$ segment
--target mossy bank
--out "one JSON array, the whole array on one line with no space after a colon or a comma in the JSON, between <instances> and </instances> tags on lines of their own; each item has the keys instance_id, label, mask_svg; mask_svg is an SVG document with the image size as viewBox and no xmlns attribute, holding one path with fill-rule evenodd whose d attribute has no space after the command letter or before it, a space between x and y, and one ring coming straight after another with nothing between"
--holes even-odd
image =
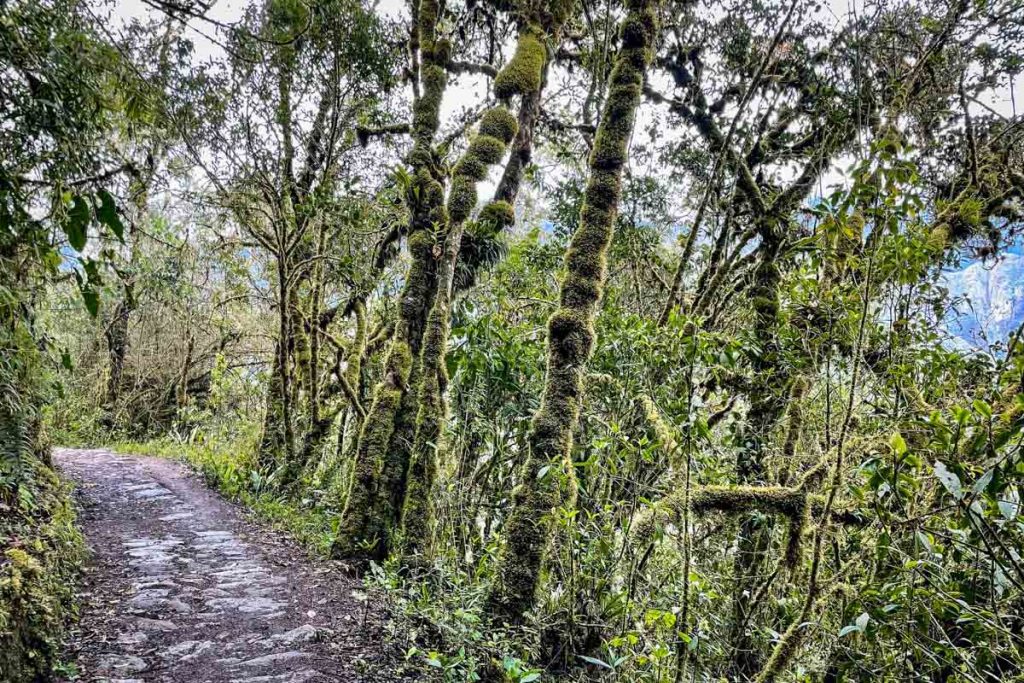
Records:
<instances>
[{"instance_id":1,"label":"mossy bank","mask_svg":"<svg viewBox=\"0 0 1024 683\"><path fill-rule=\"evenodd\" d=\"M27 478L34 485L20 488L20 496L15 501L0 497L0 680L9 683L51 680L61 667L59 658L61 642L67 621L75 615L74 589L84 554L82 538L76 526L74 509L70 501L70 486L61 481L52 469L41 462L35 462L33 475Z\"/></svg>"}]
</instances>

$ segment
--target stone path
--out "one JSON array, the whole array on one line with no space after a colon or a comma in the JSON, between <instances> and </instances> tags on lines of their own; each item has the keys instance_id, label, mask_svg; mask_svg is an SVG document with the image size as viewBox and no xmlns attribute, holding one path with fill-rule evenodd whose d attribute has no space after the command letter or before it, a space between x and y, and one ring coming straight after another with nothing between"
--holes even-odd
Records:
<instances>
[{"instance_id":1,"label":"stone path","mask_svg":"<svg viewBox=\"0 0 1024 683\"><path fill-rule=\"evenodd\" d=\"M82 510L80 520L92 553L80 591L81 619L72 634L69 654L79 670L78 681L205 683L299 683L329 681L387 681L400 679L391 663L396 655L383 643L384 616L369 605L357 582L328 565L316 566L299 547L252 524L181 465L161 459L119 455L107 451L58 449L54 456L63 472L76 481Z\"/></svg>"}]
</instances>

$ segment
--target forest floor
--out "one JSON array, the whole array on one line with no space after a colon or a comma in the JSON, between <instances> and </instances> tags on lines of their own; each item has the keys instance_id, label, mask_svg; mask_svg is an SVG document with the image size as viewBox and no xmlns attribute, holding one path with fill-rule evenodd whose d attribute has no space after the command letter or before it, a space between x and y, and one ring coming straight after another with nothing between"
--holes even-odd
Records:
<instances>
[{"instance_id":1,"label":"forest floor","mask_svg":"<svg viewBox=\"0 0 1024 683\"><path fill-rule=\"evenodd\" d=\"M65 475L76 483L80 523L91 552L79 590L80 617L71 634L66 658L74 664L78 681L201 683L298 683L328 681L400 681L401 656L386 638L387 614L361 592L361 583L329 563L317 562L295 543L261 527L206 486L181 464L169 460L116 454L105 450L55 449L55 460Z\"/></svg>"}]
</instances>

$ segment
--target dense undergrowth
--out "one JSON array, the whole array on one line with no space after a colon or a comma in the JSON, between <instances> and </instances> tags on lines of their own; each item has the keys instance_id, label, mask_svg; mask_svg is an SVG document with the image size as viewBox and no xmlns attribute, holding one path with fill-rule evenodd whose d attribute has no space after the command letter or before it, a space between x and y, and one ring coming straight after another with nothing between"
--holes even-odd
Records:
<instances>
[{"instance_id":1,"label":"dense undergrowth","mask_svg":"<svg viewBox=\"0 0 1024 683\"><path fill-rule=\"evenodd\" d=\"M42 419L42 405L53 397L52 370L45 353L36 346L24 321L5 287L5 275L0 274L0 449L0 682L15 683L45 680L60 664L61 639L68 621L75 613L75 584L85 548L76 525L70 485L62 481L52 466L50 444ZM0 271L6 263L0 251Z\"/></svg>"}]
</instances>

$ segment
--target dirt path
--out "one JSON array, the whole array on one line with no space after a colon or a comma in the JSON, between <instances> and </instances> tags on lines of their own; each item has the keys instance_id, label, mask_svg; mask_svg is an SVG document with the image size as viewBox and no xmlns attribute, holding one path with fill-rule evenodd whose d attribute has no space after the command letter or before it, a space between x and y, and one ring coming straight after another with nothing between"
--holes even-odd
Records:
<instances>
[{"instance_id":1,"label":"dirt path","mask_svg":"<svg viewBox=\"0 0 1024 683\"><path fill-rule=\"evenodd\" d=\"M205 683L298 683L328 681L398 681L390 662L396 657L384 644L382 615L352 594L360 589L359 583L327 566L316 566L299 547L256 526L179 464L161 459L118 455L108 451L58 449L54 456L61 469L78 484L82 526L92 553L80 591L81 617L69 645L82 681Z\"/></svg>"}]
</instances>

